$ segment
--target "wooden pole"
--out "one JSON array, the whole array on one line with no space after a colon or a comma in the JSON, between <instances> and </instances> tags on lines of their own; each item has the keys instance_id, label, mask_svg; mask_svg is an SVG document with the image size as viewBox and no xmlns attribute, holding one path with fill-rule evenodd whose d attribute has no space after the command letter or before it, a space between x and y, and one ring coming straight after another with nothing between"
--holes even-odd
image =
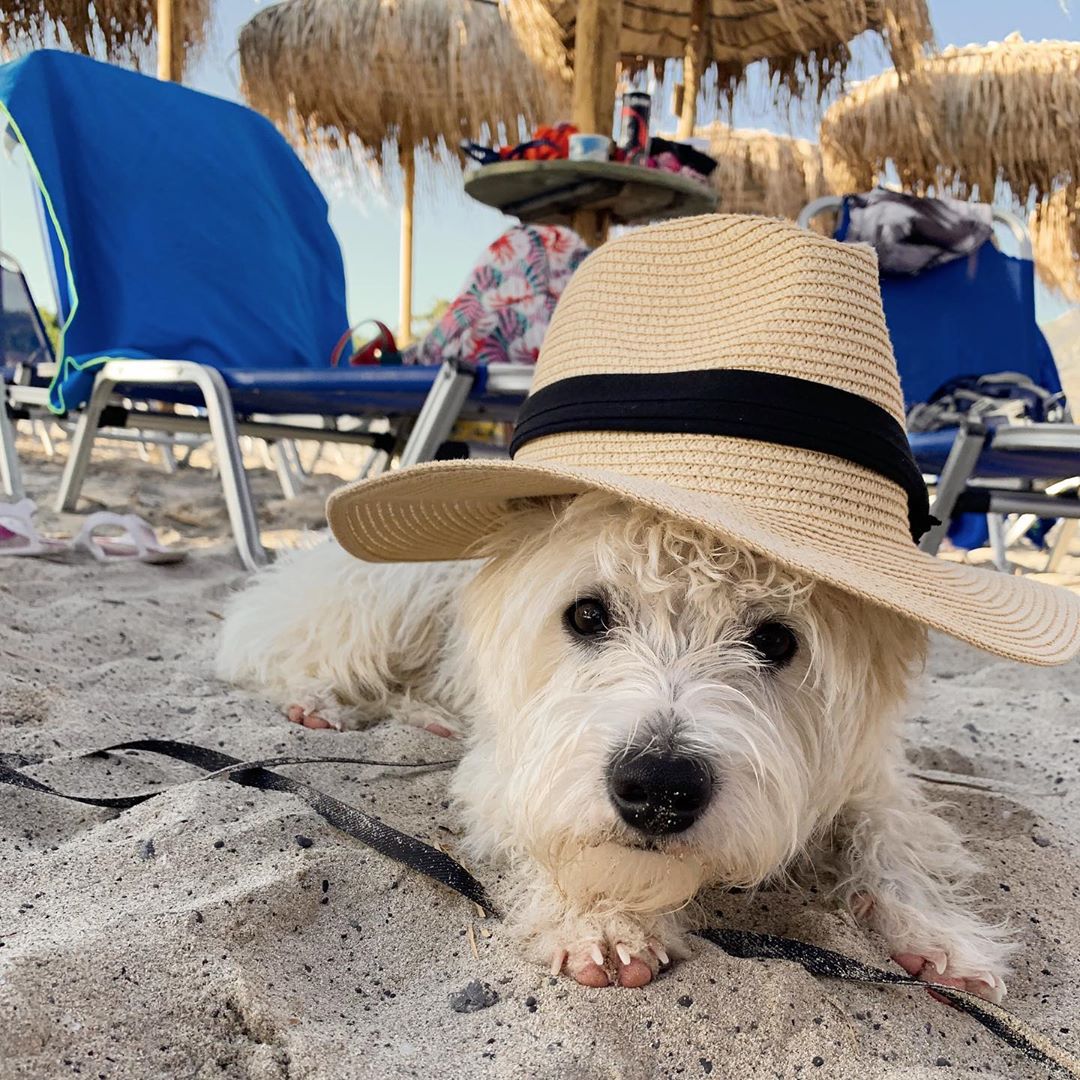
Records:
<instances>
[{"instance_id":1,"label":"wooden pole","mask_svg":"<svg viewBox=\"0 0 1080 1080\"><path fill-rule=\"evenodd\" d=\"M572 121L582 133L607 134L611 132L615 103L616 69L619 58L619 36L622 23L622 0L579 0L575 28ZM587 244L594 247L605 239L608 226L608 215L603 212L582 209L574 215L573 227Z\"/></svg>"},{"instance_id":2,"label":"wooden pole","mask_svg":"<svg viewBox=\"0 0 1080 1080\"><path fill-rule=\"evenodd\" d=\"M401 153L404 198L401 213L400 269L400 298L398 332L395 341L403 348L412 342L413 258L413 205L415 182L415 159L413 149Z\"/></svg>"},{"instance_id":3,"label":"wooden pole","mask_svg":"<svg viewBox=\"0 0 1080 1080\"><path fill-rule=\"evenodd\" d=\"M184 0L157 0L157 74L159 79L170 81L182 81L182 57L183 43L176 16L176 6Z\"/></svg>"},{"instance_id":4,"label":"wooden pole","mask_svg":"<svg viewBox=\"0 0 1080 1080\"><path fill-rule=\"evenodd\" d=\"M692 0L690 33L685 46L680 114L676 132L678 140L692 138L696 119L696 105L702 77L708 60L708 32L709 0Z\"/></svg>"}]
</instances>

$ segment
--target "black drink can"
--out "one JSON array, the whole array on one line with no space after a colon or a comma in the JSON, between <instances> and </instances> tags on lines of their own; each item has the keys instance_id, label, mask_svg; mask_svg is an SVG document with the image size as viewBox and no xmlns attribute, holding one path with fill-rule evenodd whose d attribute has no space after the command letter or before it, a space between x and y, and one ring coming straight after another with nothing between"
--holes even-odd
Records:
<instances>
[{"instance_id":1,"label":"black drink can","mask_svg":"<svg viewBox=\"0 0 1080 1080\"><path fill-rule=\"evenodd\" d=\"M639 91L631 91L623 95L621 101L619 138L618 145L625 153L628 158L643 156L647 153L649 142L649 125L651 106L651 94Z\"/></svg>"}]
</instances>

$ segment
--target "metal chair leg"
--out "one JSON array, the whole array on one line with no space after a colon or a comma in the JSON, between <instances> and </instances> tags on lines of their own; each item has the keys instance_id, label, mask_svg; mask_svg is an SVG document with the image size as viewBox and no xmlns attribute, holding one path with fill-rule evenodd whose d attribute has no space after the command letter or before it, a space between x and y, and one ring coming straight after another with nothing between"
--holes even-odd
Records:
<instances>
[{"instance_id":1,"label":"metal chair leg","mask_svg":"<svg viewBox=\"0 0 1080 1080\"><path fill-rule=\"evenodd\" d=\"M59 512L70 512L75 510L84 481L103 410L109 399L113 387L117 380L106 377L106 373L114 364L106 363L98 374L90 399L78 418L70 439L68 458L64 468L54 508Z\"/></svg>"},{"instance_id":2,"label":"metal chair leg","mask_svg":"<svg viewBox=\"0 0 1080 1080\"><path fill-rule=\"evenodd\" d=\"M1003 572L1009 572L1010 566L1008 558L1005 531L1005 520L1003 515L991 513L986 515L990 545L992 550L994 563L997 569Z\"/></svg>"},{"instance_id":3,"label":"metal chair leg","mask_svg":"<svg viewBox=\"0 0 1080 1080\"><path fill-rule=\"evenodd\" d=\"M8 413L6 388L0 380L0 487L6 495L16 500L22 499L25 493L15 445L15 429L14 422Z\"/></svg>"},{"instance_id":4,"label":"metal chair leg","mask_svg":"<svg viewBox=\"0 0 1080 1080\"><path fill-rule=\"evenodd\" d=\"M448 437L472 388L476 375L475 371L468 366L447 361L443 363L400 456L399 465L405 466L432 459L439 447Z\"/></svg>"},{"instance_id":5,"label":"metal chair leg","mask_svg":"<svg viewBox=\"0 0 1080 1080\"><path fill-rule=\"evenodd\" d=\"M172 444L162 442L159 446L163 466L167 475L175 475L178 467Z\"/></svg>"},{"instance_id":6,"label":"metal chair leg","mask_svg":"<svg viewBox=\"0 0 1080 1080\"><path fill-rule=\"evenodd\" d=\"M296 445L293 440L283 439L274 442L270 448L270 456L285 498L289 500L295 499L303 488L304 471L301 465Z\"/></svg>"},{"instance_id":7,"label":"metal chair leg","mask_svg":"<svg viewBox=\"0 0 1080 1080\"><path fill-rule=\"evenodd\" d=\"M244 565L253 571L269 560L261 542L251 494L243 464L231 396L222 375L212 368L189 361L141 360L135 361L118 360L106 362L98 373L89 403L78 421L57 504L59 509L72 509L83 480L103 408L116 384L195 384L202 393L235 542Z\"/></svg>"},{"instance_id":8,"label":"metal chair leg","mask_svg":"<svg viewBox=\"0 0 1080 1080\"><path fill-rule=\"evenodd\" d=\"M34 426L46 455L51 462L55 456L55 446L52 439L50 431L51 421L35 421Z\"/></svg>"},{"instance_id":9,"label":"metal chair leg","mask_svg":"<svg viewBox=\"0 0 1080 1080\"><path fill-rule=\"evenodd\" d=\"M988 438L988 432L981 424L965 424L959 429L945 464L938 479L936 494L929 513L940 521L924 535L919 544L920 550L932 554L936 554L947 532L957 500L964 490L975 469L976 465Z\"/></svg>"}]
</instances>

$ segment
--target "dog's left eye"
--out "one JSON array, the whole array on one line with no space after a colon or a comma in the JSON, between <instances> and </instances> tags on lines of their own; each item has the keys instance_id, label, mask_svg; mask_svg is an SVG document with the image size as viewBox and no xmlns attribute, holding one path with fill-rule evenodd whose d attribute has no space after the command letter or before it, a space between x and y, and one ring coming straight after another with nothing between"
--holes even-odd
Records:
<instances>
[{"instance_id":1,"label":"dog's left eye","mask_svg":"<svg viewBox=\"0 0 1080 1080\"><path fill-rule=\"evenodd\" d=\"M791 660L798 648L798 643L794 633L786 626L777 622L768 622L760 625L748 638L747 642L757 653L763 662L772 667L782 667Z\"/></svg>"},{"instance_id":2,"label":"dog's left eye","mask_svg":"<svg viewBox=\"0 0 1080 1080\"><path fill-rule=\"evenodd\" d=\"M577 635L586 638L598 638L610 629L610 618L608 610L602 601L594 598L584 598L575 601L565 612L564 619L569 629Z\"/></svg>"}]
</instances>

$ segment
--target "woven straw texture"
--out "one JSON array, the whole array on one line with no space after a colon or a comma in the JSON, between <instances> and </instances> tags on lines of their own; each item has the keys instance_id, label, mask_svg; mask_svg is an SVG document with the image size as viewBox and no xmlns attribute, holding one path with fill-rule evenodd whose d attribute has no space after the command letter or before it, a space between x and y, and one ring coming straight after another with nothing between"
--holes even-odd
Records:
<instances>
[{"instance_id":1,"label":"woven straw texture","mask_svg":"<svg viewBox=\"0 0 1080 1080\"><path fill-rule=\"evenodd\" d=\"M850 55L848 42L866 31L878 34L901 71L912 65L933 36L926 0L710 0L706 20L706 67L715 70L717 87L731 96L744 82L748 65L763 59L768 65L771 79L793 98L820 96L833 84L842 80ZM623 0L619 47L624 65L631 70L656 62L683 57L692 24L693 0ZM576 0L528 0L548 8L563 29L567 48L572 50L577 10Z\"/></svg>"},{"instance_id":2,"label":"woven straw texture","mask_svg":"<svg viewBox=\"0 0 1080 1080\"><path fill-rule=\"evenodd\" d=\"M157 0L95 0L92 4L82 0L0 0L0 48L6 56L45 46L56 45L114 62L145 68L154 66L153 46L156 36ZM183 0L176 4L176 21L185 60L190 60L204 44L210 18L210 0Z\"/></svg>"},{"instance_id":3,"label":"woven straw texture","mask_svg":"<svg viewBox=\"0 0 1080 1080\"><path fill-rule=\"evenodd\" d=\"M709 140L709 153L719 163L708 179L719 194L720 206L725 213L760 214L794 220L807 203L831 192L825 180L820 148L813 142L763 130L737 129L719 121L696 128L694 135Z\"/></svg>"},{"instance_id":4,"label":"woven straw texture","mask_svg":"<svg viewBox=\"0 0 1080 1080\"><path fill-rule=\"evenodd\" d=\"M452 462L421 465L343 488L329 499L328 517L336 538L352 555L378 561L467 558L514 498L605 490L712 529L721 537L1000 655L1043 664L1061 662L1080 649L1080 597L1033 582L935 559L912 545L903 490L878 474L837 457L766 442L702 435L577 432L542 437L523 445L514 462ZM765 217L714 215L655 226L608 242L584 262L560 300L537 365L534 390L575 375L739 368L796 376L858 393L903 421L901 394L878 293L875 259L868 249L840 244Z\"/></svg>"},{"instance_id":5,"label":"woven straw texture","mask_svg":"<svg viewBox=\"0 0 1080 1080\"><path fill-rule=\"evenodd\" d=\"M557 26L547 12L531 3L480 3L473 0L287 0L259 12L241 29L238 46L243 94L252 106L272 119L312 161L324 155L334 164L343 165L350 151L376 164L387 154L437 149L443 139L456 163L456 143L506 123L511 141L516 141L519 116L530 127L555 120L568 110L570 73Z\"/></svg>"},{"instance_id":6,"label":"woven straw texture","mask_svg":"<svg viewBox=\"0 0 1080 1080\"><path fill-rule=\"evenodd\" d=\"M894 69L859 84L827 110L821 125L821 143L827 180L837 192L865 191L874 186L892 161L905 189L918 193L930 190L988 200L1010 194L1015 207L1022 210L1036 200L1031 226L1039 276L1073 300L1080 300L1080 43L1056 41L1026 42L1015 33L1000 44L947 49L918 66L905 87Z\"/></svg>"}]
</instances>

